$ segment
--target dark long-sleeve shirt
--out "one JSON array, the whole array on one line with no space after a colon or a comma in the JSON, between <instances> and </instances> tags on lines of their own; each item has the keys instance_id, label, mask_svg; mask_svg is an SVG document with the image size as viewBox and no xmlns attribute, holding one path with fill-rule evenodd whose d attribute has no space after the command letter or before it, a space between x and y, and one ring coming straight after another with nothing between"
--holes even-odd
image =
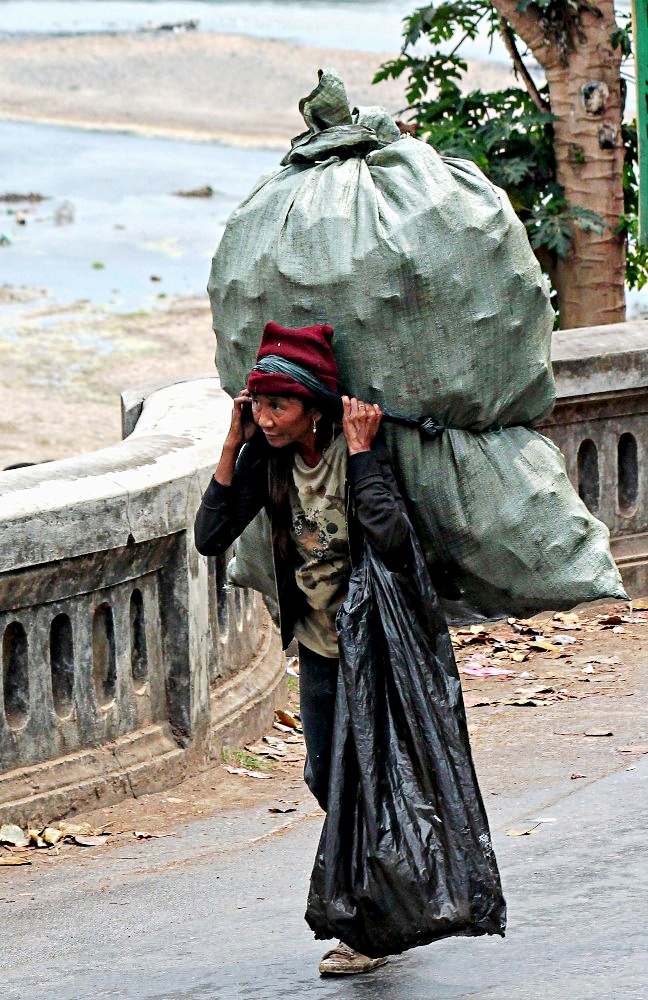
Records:
<instances>
[{"instance_id":1,"label":"dark long-sleeve shirt","mask_svg":"<svg viewBox=\"0 0 648 1000\"><path fill-rule=\"evenodd\" d=\"M371 451L349 456L347 464L347 518L351 561L357 562L365 538L391 570L405 570L411 555L405 508L395 481L384 444L378 439ZM265 508L273 520L268 488L268 466L269 446L261 434L257 433L250 443L244 446L238 458L231 485L225 486L212 479L204 494L195 522L195 544L200 553L210 556L224 553L261 509ZM273 552L284 646L292 639L294 622L304 613L304 597L297 587L293 568L275 548Z\"/></svg>"}]
</instances>

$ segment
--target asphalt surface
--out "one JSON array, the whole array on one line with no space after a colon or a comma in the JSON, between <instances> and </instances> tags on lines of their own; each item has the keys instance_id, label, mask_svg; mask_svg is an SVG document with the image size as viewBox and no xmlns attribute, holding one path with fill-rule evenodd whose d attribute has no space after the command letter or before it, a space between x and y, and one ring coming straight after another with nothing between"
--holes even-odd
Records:
<instances>
[{"instance_id":1,"label":"asphalt surface","mask_svg":"<svg viewBox=\"0 0 648 1000\"><path fill-rule=\"evenodd\" d=\"M648 953L645 831L648 827L648 761L644 758L606 779L578 788L538 813L538 800L509 802L490 813L509 911L507 939L450 939L400 956L374 974L346 979L320 979L316 965L325 945L314 940L303 919L308 880L322 818L309 812L277 818L257 809L189 824L170 838L82 856L79 861L52 860L45 869L5 869L0 878L0 994L4 1000L36 996L41 1000L117 999L138 1000L273 1000L302 997L395 1000L506 1000L646 1000L648 996ZM507 837L505 829L522 827L539 816L549 819L531 836Z\"/></svg>"}]
</instances>

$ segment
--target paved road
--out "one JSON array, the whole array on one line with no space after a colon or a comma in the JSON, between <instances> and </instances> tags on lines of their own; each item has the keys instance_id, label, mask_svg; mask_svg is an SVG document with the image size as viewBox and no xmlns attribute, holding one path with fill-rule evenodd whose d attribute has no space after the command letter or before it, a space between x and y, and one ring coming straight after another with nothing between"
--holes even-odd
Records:
<instances>
[{"instance_id":1,"label":"paved road","mask_svg":"<svg viewBox=\"0 0 648 1000\"><path fill-rule=\"evenodd\" d=\"M408 953L372 975L348 980L321 980L315 970L323 946L313 940L302 918L309 872L321 821L314 815L298 816L279 833L272 829L288 819L254 812L191 824L172 839L142 843L71 862L53 861L45 872L5 871L0 882L0 995L6 1000L37 996L41 1000L104 1000L282 1000L286 998L408 1000L648 1000L648 953L645 831L648 827L647 760L545 807L543 814L556 819L531 837L505 837L503 830L537 815L537 802L510 802L491 815L509 908L509 932L506 939L453 939Z\"/></svg>"}]
</instances>

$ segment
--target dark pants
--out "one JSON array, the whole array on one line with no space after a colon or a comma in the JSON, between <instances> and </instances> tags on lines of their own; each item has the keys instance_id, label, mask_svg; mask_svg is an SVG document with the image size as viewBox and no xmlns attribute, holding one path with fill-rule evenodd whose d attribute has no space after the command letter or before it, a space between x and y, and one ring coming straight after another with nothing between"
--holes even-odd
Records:
<instances>
[{"instance_id":1,"label":"dark pants","mask_svg":"<svg viewBox=\"0 0 648 1000\"><path fill-rule=\"evenodd\" d=\"M339 662L337 658L326 658L299 643L300 704L301 720L307 752L304 774L306 783L322 808L326 811L327 805L331 750Z\"/></svg>"}]
</instances>

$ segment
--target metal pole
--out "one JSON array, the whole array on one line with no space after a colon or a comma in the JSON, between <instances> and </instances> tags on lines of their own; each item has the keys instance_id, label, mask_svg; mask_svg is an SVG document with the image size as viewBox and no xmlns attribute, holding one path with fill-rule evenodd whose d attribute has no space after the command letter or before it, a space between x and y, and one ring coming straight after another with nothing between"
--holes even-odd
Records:
<instances>
[{"instance_id":1,"label":"metal pole","mask_svg":"<svg viewBox=\"0 0 648 1000\"><path fill-rule=\"evenodd\" d=\"M633 31L636 66L637 96L637 120L639 152L639 242L648 247L648 0L633 0Z\"/></svg>"}]
</instances>

